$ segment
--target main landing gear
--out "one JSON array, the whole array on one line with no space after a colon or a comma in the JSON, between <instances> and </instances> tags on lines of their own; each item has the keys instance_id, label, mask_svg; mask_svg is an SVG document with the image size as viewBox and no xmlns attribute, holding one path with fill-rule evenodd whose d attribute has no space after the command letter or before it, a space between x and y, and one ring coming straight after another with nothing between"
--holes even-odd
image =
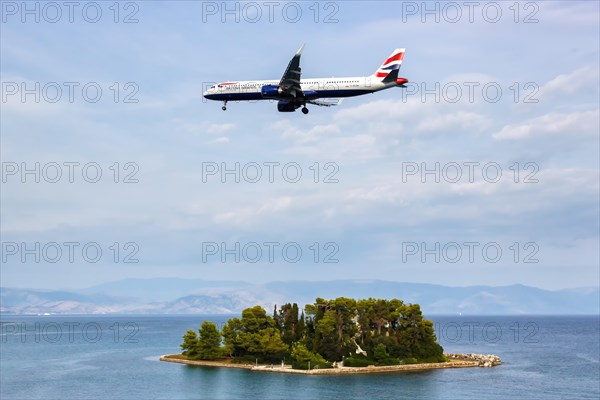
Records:
<instances>
[{"instance_id":1,"label":"main landing gear","mask_svg":"<svg viewBox=\"0 0 600 400\"><path fill-rule=\"evenodd\" d=\"M227 100L225 100L223 105L222 108L223 111L226 111L227 107L226 108L227 102Z\"/></svg>"},{"instance_id":2,"label":"main landing gear","mask_svg":"<svg viewBox=\"0 0 600 400\"><path fill-rule=\"evenodd\" d=\"M302 108L302 113L304 114L308 114L309 112L308 108L305 106Z\"/></svg>"}]
</instances>

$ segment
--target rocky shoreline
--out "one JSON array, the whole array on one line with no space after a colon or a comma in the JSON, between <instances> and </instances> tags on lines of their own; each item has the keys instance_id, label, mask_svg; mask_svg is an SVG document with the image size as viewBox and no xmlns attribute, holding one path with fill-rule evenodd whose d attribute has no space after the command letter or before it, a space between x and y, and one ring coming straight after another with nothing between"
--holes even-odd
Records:
<instances>
[{"instance_id":1,"label":"rocky shoreline","mask_svg":"<svg viewBox=\"0 0 600 400\"><path fill-rule=\"evenodd\" d=\"M365 374L372 373L384 373L404 371L417 371L437 369L479 367L493 367L501 364L501 359L495 355L444 353L449 361L441 363L411 364L387 366L349 367L338 366L338 368L305 370L294 369L289 365L266 365L244 364L236 364L229 361L210 361L190 360L184 359L181 354L166 355L160 356L160 361L170 362L196 366L214 367L237 368L247 369L252 371L315 375Z\"/></svg>"},{"instance_id":2,"label":"rocky shoreline","mask_svg":"<svg viewBox=\"0 0 600 400\"><path fill-rule=\"evenodd\" d=\"M464 354L448 353L444 353L444 356L450 360L463 360L477 362L479 367L493 367L502 364L500 357L491 354L487 355L470 353Z\"/></svg>"}]
</instances>

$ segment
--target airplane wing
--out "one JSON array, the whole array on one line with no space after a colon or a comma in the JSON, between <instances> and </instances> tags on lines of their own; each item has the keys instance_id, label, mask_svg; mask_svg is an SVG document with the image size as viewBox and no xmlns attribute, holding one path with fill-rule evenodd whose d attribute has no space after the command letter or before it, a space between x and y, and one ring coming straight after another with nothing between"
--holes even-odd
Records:
<instances>
[{"instance_id":1,"label":"airplane wing","mask_svg":"<svg viewBox=\"0 0 600 400\"><path fill-rule=\"evenodd\" d=\"M312 104L320 106L328 107L340 105L344 99L342 98L337 99L335 98L329 98L325 99L318 99L308 100L305 102Z\"/></svg>"},{"instance_id":2,"label":"airplane wing","mask_svg":"<svg viewBox=\"0 0 600 400\"><path fill-rule=\"evenodd\" d=\"M304 48L304 43L301 47L290 61L287 68L284 73L279 84L279 87L283 93L287 94L294 98L303 96L302 90L300 86L301 72L300 63L300 59L302 52Z\"/></svg>"}]
</instances>

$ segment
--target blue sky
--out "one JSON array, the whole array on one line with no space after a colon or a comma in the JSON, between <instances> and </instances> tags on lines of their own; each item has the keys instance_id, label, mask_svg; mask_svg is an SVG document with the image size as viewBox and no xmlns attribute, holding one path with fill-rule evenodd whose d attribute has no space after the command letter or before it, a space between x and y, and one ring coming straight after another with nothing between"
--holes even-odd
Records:
<instances>
[{"instance_id":1,"label":"blue sky","mask_svg":"<svg viewBox=\"0 0 600 400\"><path fill-rule=\"evenodd\" d=\"M501 285L519 283L552 289L599 285L599 6L597 2L480 3L471 16L464 3L438 3L438 15L425 13L420 2L276 2L271 23L268 2L227 3L240 14L222 14L222 2L141 2L120 2L116 24L114 2L78 3L70 23L67 8L59 5L62 17L52 24L55 13L43 3L27 3L40 15L22 13L21 2L3 2L1 33L2 127L2 287L78 288L129 277L183 277L260 282L279 280L378 279L458 285ZM231 103L223 113L220 104L202 99L202 91L211 83L229 80L278 79L300 44L307 43L301 63L304 78L371 75L395 47L407 48L400 75L412 81L408 89L394 89L346 100L337 108L311 107L310 115L278 113L274 102ZM259 164L264 176L257 182L203 174L209 166L233 168L237 162L247 172ZM257 242L264 254L254 263L221 256L223 242L230 250ZM302 256L295 264L280 253L286 243L302 248ZM294 184L283 178L281 167L289 164L302 172L302 178ZM89 164L103 173L95 184L82 178L81 166ZM98 262L90 262L80 251L90 242L103 251ZM22 176L21 167L33 168L40 164L40 183L33 174ZM103 90L98 102L91 102L95 92L81 93L84 86ZM57 163L63 174L57 183L48 182ZM421 168L433 169L440 168L439 183L433 174L421 176ZM278 243L271 263L264 243ZM71 242L76 242L72 263L65 252ZM97 5L103 12L97 23L90 23ZM274 165L275 178L269 183L266 165ZM38 242L40 261L23 249L34 249ZM69 182L66 165L75 165L73 182ZM216 256L207 254L211 242L219 244ZM482 248L503 251L498 260ZM458 164L463 174L455 183L453 177ZM289 21L295 10L302 11L297 22ZM122 262L133 251L137 263ZM138 183L123 183L129 172ZM72 102L68 96L68 81L74 88ZM329 172L338 182L323 182ZM138 22L123 23L127 15ZM328 254L338 263L324 262ZM23 96L22 86L34 92ZM64 252L59 258L54 243Z\"/></svg>"}]
</instances>

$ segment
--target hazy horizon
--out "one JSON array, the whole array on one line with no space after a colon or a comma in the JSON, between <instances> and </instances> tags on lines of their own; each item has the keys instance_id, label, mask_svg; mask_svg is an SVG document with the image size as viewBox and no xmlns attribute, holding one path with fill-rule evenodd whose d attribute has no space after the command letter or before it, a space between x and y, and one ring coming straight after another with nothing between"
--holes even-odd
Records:
<instances>
[{"instance_id":1,"label":"hazy horizon","mask_svg":"<svg viewBox=\"0 0 600 400\"><path fill-rule=\"evenodd\" d=\"M492 287L525 286L550 291L556 291L580 289L593 289L600 288L600 285L591 285L552 288L530 285L517 282L505 284L492 285L486 284L458 285L450 285L442 283L432 282L425 282L362 278L350 279L346 279L308 280L295 279L285 280L268 280L260 281L244 280L238 281L222 279L222 280L195 278L192 281L229 282L238 282L253 285L258 285L270 283L283 282L287 283L294 282L303 282L307 283L314 282L327 282L342 281L365 282L374 282L379 281L384 282L432 285L461 288L479 286ZM69 291L70 290L84 290L91 289L96 287L128 280L137 280L141 281L148 280L158 281L162 279L169 280L173 279L182 280L186 280L186 278L171 276L164 277L142 278L136 278L136 277L105 281L90 285L77 287L71 286L58 287L52 286L43 287L43 286L36 287L30 286L13 286L3 285L0 287L7 288L41 290Z\"/></svg>"}]
</instances>

